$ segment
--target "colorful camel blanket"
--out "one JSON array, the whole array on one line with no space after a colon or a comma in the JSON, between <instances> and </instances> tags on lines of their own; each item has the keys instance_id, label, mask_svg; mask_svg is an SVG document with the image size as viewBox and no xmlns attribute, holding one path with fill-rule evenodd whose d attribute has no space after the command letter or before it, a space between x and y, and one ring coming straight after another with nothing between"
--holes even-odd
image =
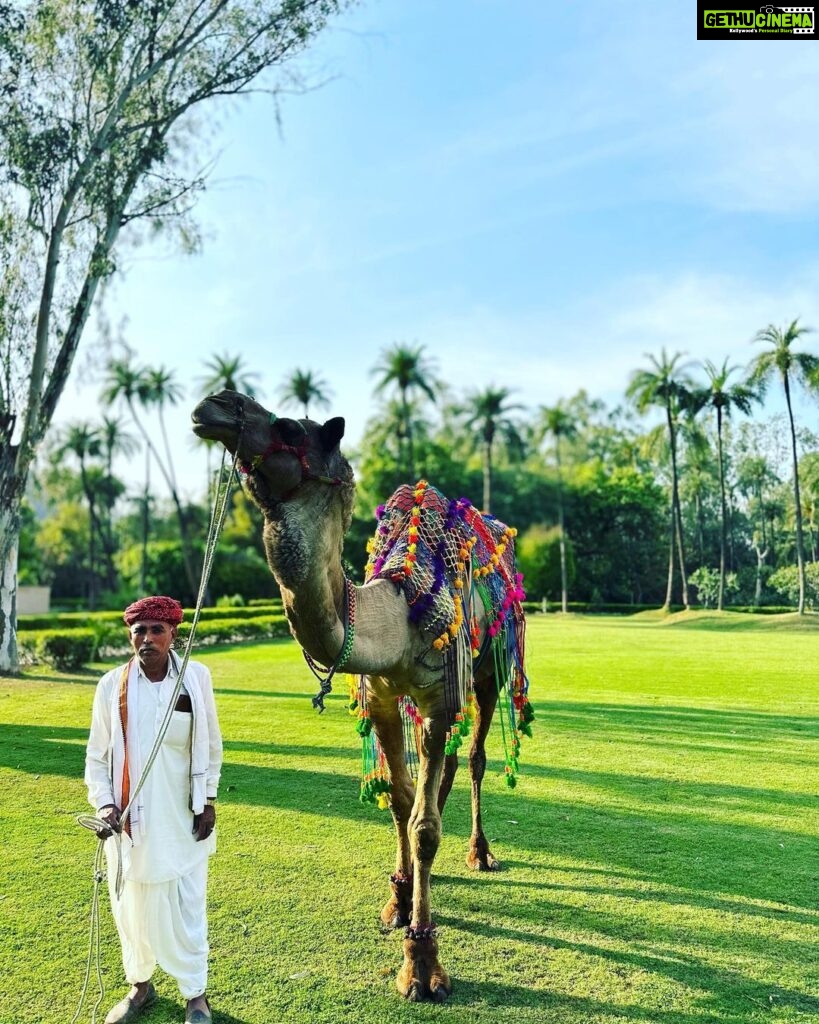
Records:
<instances>
[{"instance_id":1,"label":"colorful camel blanket","mask_svg":"<svg viewBox=\"0 0 819 1024\"><path fill-rule=\"evenodd\" d=\"M376 512L378 526L370 545L364 580L389 579L399 587L408 603L409 617L429 639L431 649L441 655L450 723L446 751L453 754L469 732L474 715L474 673L485 657L492 657L499 696L498 714L503 735L508 785L515 786L521 735L531 735L532 708L528 700L528 681L524 668L523 578L516 570L514 551L515 531L487 513L481 513L465 498L450 500L422 479L414 488L404 484ZM386 803L389 773L367 717L365 688L361 679L350 705L359 717L358 730L364 739L362 800ZM416 750L421 718L411 699L403 698L401 704L409 750Z\"/></svg>"}]
</instances>

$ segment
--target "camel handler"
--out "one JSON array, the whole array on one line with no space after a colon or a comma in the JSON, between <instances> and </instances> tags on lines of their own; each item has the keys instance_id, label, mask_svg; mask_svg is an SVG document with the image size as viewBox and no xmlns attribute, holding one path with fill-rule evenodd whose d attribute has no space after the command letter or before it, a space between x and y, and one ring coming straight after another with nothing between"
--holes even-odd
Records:
<instances>
[{"instance_id":1,"label":"camel handler","mask_svg":"<svg viewBox=\"0 0 819 1024\"><path fill-rule=\"evenodd\" d=\"M177 600L154 595L130 604L123 613L133 654L129 662L102 675L95 693L85 772L89 801L111 828L97 833L105 842L111 905L121 942L125 976L133 988L108 1014L104 1024L121 1024L135 1020L157 997L151 978L157 963L176 980L187 1003L185 1021L189 1024L208 1024L212 1018L206 995L208 952L206 906L208 859L215 851L215 806L222 759L222 743L209 670L199 662L189 661L168 730L144 784L122 827L119 820L141 775L176 684L181 662L172 648L184 610ZM117 897L118 844L121 851L123 888Z\"/></svg>"}]
</instances>

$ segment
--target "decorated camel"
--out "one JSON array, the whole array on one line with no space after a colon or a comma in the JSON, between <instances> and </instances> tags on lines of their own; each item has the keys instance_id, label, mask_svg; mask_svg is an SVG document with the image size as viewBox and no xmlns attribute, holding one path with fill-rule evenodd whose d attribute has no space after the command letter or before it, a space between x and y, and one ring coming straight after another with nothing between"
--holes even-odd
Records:
<instances>
[{"instance_id":1,"label":"decorated camel","mask_svg":"<svg viewBox=\"0 0 819 1024\"><path fill-rule=\"evenodd\" d=\"M450 501L425 482L399 488L386 505L379 508L363 586L354 586L342 569L342 540L351 520L355 487L351 467L339 450L345 420L335 417L324 423L276 417L249 397L227 390L203 400L192 413L193 428L198 437L219 441L240 460L250 494L264 515L263 537L269 566L279 585L290 628L322 686L314 702L320 708L337 669L361 678L353 698L366 756L361 798L390 805L397 834L397 854L390 896L380 915L387 927L406 926L397 989L409 999L444 1001L451 991L450 977L441 965L430 903L430 874L441 836L441 813L457 768L457 749L471 732L472 828L466 864L479 871L498 868L481 822L481 786L486 764L484 741L500 697L508 783L514 786L521 733L529 734L532 716L523 664L522 578L515 571L513 531L492 517L478 513L466 499Z\"/></svg>"}]
</instances>

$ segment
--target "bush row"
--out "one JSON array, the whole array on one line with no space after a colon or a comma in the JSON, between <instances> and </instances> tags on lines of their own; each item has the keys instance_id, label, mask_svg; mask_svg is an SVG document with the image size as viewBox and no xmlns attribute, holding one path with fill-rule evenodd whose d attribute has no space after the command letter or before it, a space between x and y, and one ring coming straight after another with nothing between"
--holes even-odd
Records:
<instances>
[{"instance_id":1,"label":"bush row","mask_svg":"<svg viewBox=\"0 0 819 1024\"><path fill-rule=\"evenodd\" d=\"M660 607L656 604L633 604L594 602L568 602L567 608L569 612L585 614L615 614L630 615L646 611L657 611ZM779 605L749 606L725 605L725 611L754 614L773 615L794 612L796 607ZM523 608L526 613L540 612L543 610L541 601L524 601ZM547 613L561 612L561 601L548 601ZM671 611L683 611L683 605L673 605ZM703 605L695 604L691 608L700 609Z\"/></svg>"},{"instance_id":2,"label":"bush row","mask_svg":"<svg viewBox=\"0 0 819 1024\"><path fill-rule=\"evenodd\" d=\"M127 656L129 651L121 625L101 622L93 628L33 629L18 633L18 651L22 664L45 663L59 670L68 671L83 667L100 658ZM283 614L269 614L250 618L232 617L198 622L195 642L196 646L284 637L289 635L287 620ZM179 629L179 637L182 642L186 641L190 631L190 623L182 623Z\"/></svg>"},{"instance_id":3,"label":"bush row","mask_svg":"<svg viewBox=\"0 0 819 1024\"><path fill-rule=\"evenodd\" d=\"M47 615L22 615L18 617L17 628L19 632L33 630L64 630L94 628L100 625L115 625L125 630L121 611L86 612L55 613ZM207 607L200 610L199 622L228 618L237 619L262 617L282 613L282 601L268 600L250 607ZM194 609L185 609L185 619L189 622L193 620Z\"/></svg>"}]
</instances>

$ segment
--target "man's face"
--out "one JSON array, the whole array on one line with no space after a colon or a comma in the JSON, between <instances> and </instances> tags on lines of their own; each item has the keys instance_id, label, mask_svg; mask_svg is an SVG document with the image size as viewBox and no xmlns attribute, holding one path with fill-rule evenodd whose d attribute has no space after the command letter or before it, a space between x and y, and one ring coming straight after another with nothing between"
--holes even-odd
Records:
<instances>
[{"instance_id":1,"label":"man's face","mask_svg":"<svg viewBox=\"0 0 819 1024\"><path fill-rule=\"evenodd\" d=\"M138 620L129 627L129 638L131 646L139 661L146 669L155 671L165 665L168 653L177 634L177 628L168 623L154 620Z\"/></svg>"}]
</instances>

